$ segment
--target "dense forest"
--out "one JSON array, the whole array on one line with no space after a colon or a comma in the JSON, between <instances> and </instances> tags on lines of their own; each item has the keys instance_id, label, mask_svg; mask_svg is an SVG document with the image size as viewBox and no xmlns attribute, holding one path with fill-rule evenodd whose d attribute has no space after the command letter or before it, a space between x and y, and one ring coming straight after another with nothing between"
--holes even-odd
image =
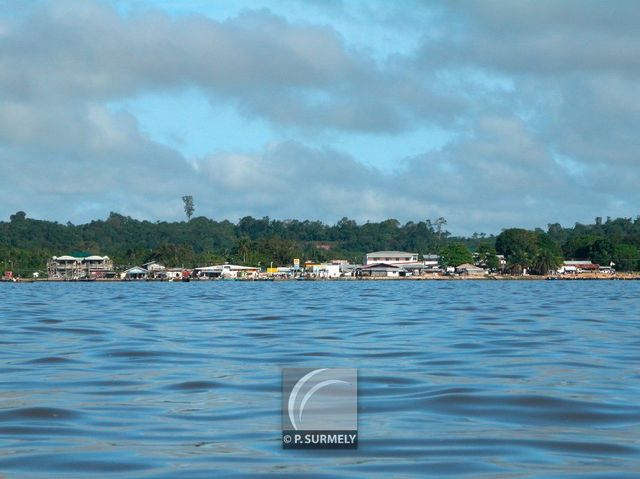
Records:
<instances>
[{"instance_id":1,"label":"dense forest","mask_svg":"<svg viewBox=\"0 0 640 479\"><path fill-rule=\"evenodd\" d=\"M0 221L0 271L11 270L22 275L45 270L47 258L79 251L110 256L118 266L125 267L155 260L170 266L190 267L225 262L255 265L287 265L294 259L321 261L340 258L359 263L366 252L380 250L403 250L426 254L441 254L443 265L469 261L474 252L488 268L497 268L495 253L504 254L508 262L507 268L516 272L526 267L535 272L554 267L564 259L590 259L602 265L616 264L616 269L623 271L640 269L640 218L595 219L595 223L564 228L558 224L549 224L547 230L504 229L498 236L477 234L465 238L452 236L446 229L447 223L444 218L402 224L394 219L360 224L345 217L332 226L318 221L278 220L263 218L244 217L236 223L197 217L181 222L141 221L112 212L107 219L78 225L31 219L21 211L10 216L9 221Z\"/></svg>"}]
</instances>

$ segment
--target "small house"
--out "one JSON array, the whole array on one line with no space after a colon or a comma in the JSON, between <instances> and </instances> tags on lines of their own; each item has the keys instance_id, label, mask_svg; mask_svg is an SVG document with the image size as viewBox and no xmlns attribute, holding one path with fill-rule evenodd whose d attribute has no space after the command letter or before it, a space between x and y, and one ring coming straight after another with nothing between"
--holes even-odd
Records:
<instances>
[{"instance_id":1,"label":"small house","mask_svg":"<svg viewBox=\"0 0 640 479\"><path fill-rule=\"evenodd\" d=\"M455 271L457 274L469 276L482 276L488 273L486 270L470 263L466 263L460 265L455 268Z\"/></svg>"},{"instance_id":2,"label":"small house","mask_svg":"<svg viewBox=\"0 0 640 479\"><path fill-rule=\"evenodd\" d=\"M407 273L403 267L396 265L385 263L376 263L374 264L369 264L359 267L356 271L356 276L369 277L404 277Z\"/></svg>"},{"instance_id":3,"label":"small house","mask_svg":"<svg viewBox=\"0 0 640 479\"><path fill-rule=\"evenodd\" d=\"M563 265L558 269L558 273L565 274L577 274L587 272L599 272L600 266L597 264L592 263L592 261L588 260L568 260L563 262Z\"/></svg>"},{"instance_id":4,"label":"small house","mask_svg":"<svg viewBox=\"0 0 640 479\"><path fill-rule=\"evenodd\" d=\"M139 280L148 278L149 274L149 271L139 266L135 266L128 269L123 273L123 279L134 280Z\"/></svg>"}]
</instances>

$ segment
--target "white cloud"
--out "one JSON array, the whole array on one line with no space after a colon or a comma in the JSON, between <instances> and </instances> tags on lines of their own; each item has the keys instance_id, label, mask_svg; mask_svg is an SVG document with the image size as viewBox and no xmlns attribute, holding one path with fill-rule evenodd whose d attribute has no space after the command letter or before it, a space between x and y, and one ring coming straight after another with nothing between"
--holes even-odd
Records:
<instances>
[{"instance_id":1,"label":"white cloud","mask_svg":"<svg viewBox=\"0 0 640 479\"><path fill-rule=\"evenodd\" d=\"M347 215L362 221L394 217L404 221L446 216L454 232L493 231L511 225L534 226L556 221L586 221L595 216L631 215L640 198L639 140L640 82L637 53L640 39L636 26L640 13L637 3L512 2L414 3L415 18L440 18L439 29L424 32L422 47L413 54L397 54L381 60L360 45L348 44L341 33L331 26L288 20L267 10L249 11L221 22L201 15L173 16L160 11L134 10L127 17L98 2L73 0L36 4L28 12L0 21L0 203L4 216L22 208L32 216L79 222L115 211L150 219L181 218L180 196L193 193L198 214L233 219L246 215L335 220ZM107 105L146 93L180 91L194 88L250 117L259 118L278 131L286 131L288 140L276 139L264 148L251 143L242 151L214 151L195 160L149 139L132 114L110 111ZM343 152L331 139L355 134L376 140L431 125L451 133L452 141L440 150L409 158L382 170L370 168ZM420 25L398 6L398 15L390 15L385 27L402 35L403 23L411 23L413 35ZM362 9L361 21L378 18L390 7ZM309 137L326 139L326 147L309 147Z\"/></svg>"}]
</instances>

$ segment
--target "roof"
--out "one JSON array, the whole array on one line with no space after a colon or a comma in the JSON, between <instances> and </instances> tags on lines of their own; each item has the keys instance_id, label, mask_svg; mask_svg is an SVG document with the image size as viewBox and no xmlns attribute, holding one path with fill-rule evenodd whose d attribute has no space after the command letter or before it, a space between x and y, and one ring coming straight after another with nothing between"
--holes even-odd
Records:
<instances>
[{"instance_id":1,"label":"roof","mask_svg":"<svg viewBox=\"0 0 640 479\"><path fill-rule=\"evenodd\" d=\"M418 254L416 253L407 252L399 251L379 251L375 252L367 253L366 256L370 257L374 257L378 256L382 257L393 256L413 256Z\"/></svg>"},{"instance_id":2,"label":"roof","mask_svg":"<svg viewBox=\"0 0 640 479\"><path fill-rule=\"evenodd\" d=\"M149 272L145 269L141 267L137 266L135 266L125 271L126 274L142 274L147 273Z\"/></svg>"},{"instance_id":3,"label":"roof","mask_svg":"<svg viewBox=\"0 0 640 479\"><path fill-rule=\"evenodd\" d=\"M102 260L109 259L108 256L103 257L101 256L96 255L93 255L82 258L85 260Z\"/></svg>"},{"instance_id":4,"label":"roof","mask_svg":"<svg viewBox=\"0 0 640 479\"><path fill-rule=\"evenodd\" d=\"M195 270L200 271L222 271L225 267L231 270L240 271L258 270L260 268L256 267L237 265L225 264L223 265L215 265L195 268Z\"/></svg>"},{"instance_id":5,"label":"roof","mask_svg":"<svg viewBox=\"0 0 640 479\"><path fill-rule=\"evenodd\" d=\"M456 269L473 270L484 270L484 269L475 265L468 263L464 263L466 264L462 264L456 267Z\"/></svg>"},{"instance_id":6,"label":"roof","mask_svg":"<svg viewBox=\"0 0 640 479\"><path fill-rule=\"evenodd\" d=\"M361 267L361 269L367 269L365 270L374 269L384 269L399 270L403 270L403 267L396 265L385 263L373 263L375 264L366 265Z\"/></svg>"},{"instance_id":7,"label":"roof","mask_svg":"<svg viewBox=\"0 0 640 479\"><path fill-rule=\"evenodd\" d=\"M68 255L64 255L59 257L54 257L55 260L60 261L76 261L80 259L76 257Z\"/></svg>"},{"instance_id":8,"label":"roof","mask_svg":"<svg viewBox=\"0 0 640 479\"><path fill-rule=\"evenodd\" d=\"M591 260L569 260L562 263L565 265L588 265L593 264Z\"/></svg>"}]
</instances>

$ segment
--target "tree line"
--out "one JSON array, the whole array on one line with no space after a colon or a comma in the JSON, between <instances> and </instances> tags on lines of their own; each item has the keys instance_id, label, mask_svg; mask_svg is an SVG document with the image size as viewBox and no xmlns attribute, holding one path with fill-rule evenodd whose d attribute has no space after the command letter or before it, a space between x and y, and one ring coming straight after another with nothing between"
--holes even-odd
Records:
<instances>
[{"instance_id":1,"label":"tree line","mask_svg":"<svg viewBox=\"0 0 640 479\"><path fill-rule=\"evenodd\" d=\"M396 218L378 222L359 223L346 217L332 225L317 221L244 217L235 222L225 220L217 221L201 216L178 222L151 221L139 220L112 212L107 219L76 225L28 218L25 212L20 211L10 216L9 221L0 221L0 271L11 270L20 274L44 270L49 257L81 251L110 256L116 264L126 267L156 261L171 267L191 267L224 262L261 266L291 264L293 258L316 261L343 259L358 264L366 252L381 250L402 250L425 254L440 254L444 265L478 261L492 270L500 267L495 254L506 255L508 270L516 273L525 268L535 273L551 270L565 259L590 259L602 265L616 264L616 269L623 271L640 269L640 218L596 219L594 224L577 224L567 229L558 224L549 224L547 230L504 229L498 236L475 233L468 237L454 237L446 229L447 221L443 218L401 224Z\"/></svg>"}]
</instances>

